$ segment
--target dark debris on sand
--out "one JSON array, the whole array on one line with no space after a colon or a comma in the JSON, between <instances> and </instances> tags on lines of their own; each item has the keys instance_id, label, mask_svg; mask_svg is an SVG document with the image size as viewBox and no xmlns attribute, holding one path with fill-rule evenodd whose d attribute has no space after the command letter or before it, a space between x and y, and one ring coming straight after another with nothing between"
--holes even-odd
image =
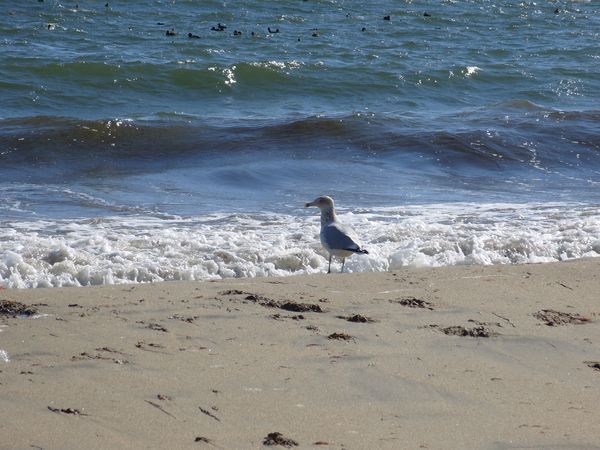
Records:
<instances>
[{"instance_id":1,"label":"dark debris on sand","mask_svg":"<svg viewBox=\"0 0 600 450\"><path fill-rule=\"evenodd\" d=\"M37 313L37 309L32 306L28 306L19 302L7 300L0 300L0 315L4 315L12 317L23 316L29 316L33 315Z\"/></svg>"},{"instance_id":2,"label":"dark debris on sand","mask_svg":"<svg viewBox=\"0 0 600 450\"><path fill-rule=\"evenodd\" d=\"M343 340L345 341L354 340L354 338L346 333L342 332L335 332L331 334L326 337L331 340Z\"/></svg>"},{"instance_id":3,"label":"dark debris on sand","mask_svg":"<svg viewBox=\"0 0 600 450\"><path fill-rule=\"evenodd\" d=\"M157 323L150 323L144 328L147 328L155 331L168 332L168 329L165 327Z\"/></svg>"},{"instance_id":4,"label":"dark debris on sand","mask_svg":"<svg viewBox=\"0 0 600 450\"><path fill-rule=\"evenodd\" d=\"M300 445L295 440L288 438L284 437L281 433L277 432L273 432L268 434L263 441L263 445L268 446L273 446L278 445L289 448Z\"/></svg>"},{"instance_id":5,"label":"dark debris on sand","mask_svg":"<svg viewBox=\"0 0 600 450\"><path fill-rule=\"evenodd\" d=\"M203 408L199 406L199 410L204 414L219 422L221 421L219 418L208 410Z\"/></svg>"},{"instance_id":6,"label":"dark debris on sand","mask_svg":"<svg viewBox=\"0 0 600 450\"><path fill-rule=\"evenodd\" d=\"M589 367L595 370L600 371L600 362L594 361L585 361L584 363Z\"/></svg>"},{"instance_id":7,"label":"dark debris on sand","mask_svg":"<svg viewBox=\"0 0 600 450\"><path fill-rule=\"evenodd\" d=\"M565 313L550 309L544 309L533 314L533 317L543 322L548 326L553 326L569 324L584 324L590 322L590 319L584 317L577 314Z\"/></svg>"},{"instance_id":8,"label":"dark debris on sand","mask_svg":"<svg viewBox=\"0 0 600 450\"><path fill-rule=\"evenodd\" d=\"M257 294L245 292L238 290L228 290L220 293L222 295L245 295L244 300L259 304L264 307L275 308L293 312L316 312L320 313L324 312L320 305L315 304L303 303L292 301L279 301Z\"/></svg>"},{"instance_id":9,"label":"dark debris on sand","mask_svg":"<svg viewBox=\"0 0 600 450\"><path fill-rule=\"evenodd\" d=\"M274 314L270 316L270 317L276 320L279 320L290 319L298 321L300 320L304 320L305 318L303 315L299 314L300 315L287 316L283 316L280 314Z\"/></svg>"},{"instance_id":10,"label":"dark debris on sand","mask_svg":"<svg viewBox=\"0 0 600 450\"><path fill-rule=\"evenodd\" d=\"M94 354L87 352L83 352L78 355L72 356L71 359L72 361L91 360L100 360L111 361L118 365L122 365L129 364L128 360L121 358L115 358L107 356L100 354ZM96 349L100 351L105 351L100 349Z\"/></svg>"},{"instance_id":11,"label":"dark debris on sand","mask_svg":"<svg viewBox=\"0 0 600 450\"><path fill-rule=\"evenodd\" d=\"M51 406L47 406L48 410L52 412L59 413L74 415L78 415L85 416L88 414L85 414L81 411L77 409L71 408L56 408Z\"/></svg>"},{"instance_id":12,"label":"dark debris on sand","mask_svg":"<svg viewBox=\"0 0 600 450\"><path fill-rule=\"evenodd\" d=\"M298 303L291 301L283 302L283 303L279 302L276 307L284 310L296 312L316 312L320 313L324 311L322 309L319 305L306 303Z\"/></svg>"},{"instance_id":13,"label":"dark debris on sand","mask_svg":"<svg viewBox=\"0 0 600 450\"><path fill-rule=\"evenodd\" d=\"M163 345L155 343L147 343L143 341L138 341L135 345L135 347L144 350L144 349L153 348L162 349L166 348Z\"/></svg>"},{"instance_id":14,"label":"dark debris on sand","mask_svg":"<svg viewBox=\"0 0 600 450\"><path fill-rule=\"evenodd\" d=\"M168 319L180 320L181 321L189 323L193 323L201 316L196 315L192 316L183 316L179 314L174 314L170 316L169 315Z\"/></svg>"},{"instance_id":15,"label":"dark debris on sand","mask_svg":"<svg viewBox=\"0 0 600 450\"><path fill-rule=\"evenodd\" d=\"M452 326L441 328L442 332L447 335L464 337L487 338L498 335L490 329L483 325L479 325L471 328L467 328L462 326ZM431 327L438 328L435 325Z\"/></svg>"},{"instance_id":16,"label":"dark debris on sand","mask_svg":"<svg viewBox=\"0 0 600 450\"><path fill-rule=\"evenodd\" d=\"M346 316L337 316L337 318L345 320L349 322L358 323L371 323L375 322L375 320L365 316L358 314L354 315Z\"/></svg>"},{"instance_id":17,"label":"dark debris on sand","mask_svg":"<svg viewBox=\"0 0 600 450\"><path fill-rule=\"evenodd\" d=\"M403 298L394 300L390 300L391 303L396 303L406 307L415 308L420 308L432 310L434 309L430 303L426 301L412 297L407 297Z\"/></svg>"},{"instance_id":18,"label":"dark debris on sand","mask_svg":"<svg viewBox=\"0 0 600 450\"><path fill-rule=\"evenodd\" d=\"M222 295L242 295L246 293L242 292L244 291L232 289L234 290L229 290L223 291L218 294Z\"/></svg>"}]
</instances>

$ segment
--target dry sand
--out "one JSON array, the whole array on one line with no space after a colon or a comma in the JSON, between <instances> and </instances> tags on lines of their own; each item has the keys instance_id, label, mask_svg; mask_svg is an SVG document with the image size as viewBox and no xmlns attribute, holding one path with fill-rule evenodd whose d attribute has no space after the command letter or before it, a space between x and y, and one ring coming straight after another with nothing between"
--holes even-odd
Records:
<instances>
[{"instance_id":1,"label":"dry sand","mask_svg":"<svg viewBox=\"0 0 600 450\"><path fill-rule=\"evenodd\" d=\"M426 449L600 448L600 259L541 265L455 267L362 274L341 274L200 282L57 289L0 290L0 299L34 305L41 316L18 317L0 316L0 449L148 449L254 449L279 442L297 448L373 449Z\"/></svg>"}]
</instances>

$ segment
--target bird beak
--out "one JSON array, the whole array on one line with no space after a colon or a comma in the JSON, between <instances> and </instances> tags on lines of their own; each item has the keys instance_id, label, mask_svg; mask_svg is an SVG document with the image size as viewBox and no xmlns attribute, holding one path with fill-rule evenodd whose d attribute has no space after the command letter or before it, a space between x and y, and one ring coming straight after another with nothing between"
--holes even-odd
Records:
<instances>
[{"instance_id":1,"label":"bird beak","mask_svg":"<svg viewBox=\"0 0 600 450\"><path fill-rule=\"evenodd\" d=\"M305 207L308 207L313 206L313 202L306 202L305 205Z\"/></svg>"}]
</instances>

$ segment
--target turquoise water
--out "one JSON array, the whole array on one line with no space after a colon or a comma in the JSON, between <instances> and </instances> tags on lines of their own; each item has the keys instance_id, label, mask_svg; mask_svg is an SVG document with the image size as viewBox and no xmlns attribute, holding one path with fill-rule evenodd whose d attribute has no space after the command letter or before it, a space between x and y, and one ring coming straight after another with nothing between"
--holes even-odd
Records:
<instances>
[{"instance_id":1,"label":"turquoise water","mask_svg":"<svg viewBox=\"0 0 600 450\"><path fill-rule=\"evenodd\" d=\"M600 8L595 1L314 1L242 2L192 1L56 1L0 2L0 80L0 283L19 287L235 276L284 275L322 270L326 260L313 234L316 217L300 207L320 194L332 195L369 244L371 257L349 261L348 270L383 270L407 264L430 265L548 261L600 254L598 211L600 174ZM154 235L165 247L143 244Z\"/></svg>"}]
</instances>

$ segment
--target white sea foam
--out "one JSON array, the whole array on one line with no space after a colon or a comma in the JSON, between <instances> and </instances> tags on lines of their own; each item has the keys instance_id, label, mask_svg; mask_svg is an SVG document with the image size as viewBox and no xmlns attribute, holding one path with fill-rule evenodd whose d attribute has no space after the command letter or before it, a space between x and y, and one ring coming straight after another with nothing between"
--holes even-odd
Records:
<instances>
[{"instance_id":1,"label":"white sea foam","mask_svg":"<svg viewBox=\"0 0 600 450\"><path fill-rule=\"evenodd\" d=\"M319 217L303 210L300 216L264 214L211 215L197 218L177 219L140 216L118 217L72 221L29 221L0 223L0 285L18 288L150 282L168 280L203 280L234 277L282 276L294 274L324 272L327 267L327 256L319 243ZM340 212L340 219L354 227L370 254L354 256L346 262L347 272L368 271L384 271L405 266L438 266L464 264L495 264L544 262L600 256L600 210L597 206L566 204L443 204L357 210L353 213Z\"/></svg>"},{"instance_id":2,"label":"white sea foam","mask_svg":"<svg viewBox=\"0 0 600 450\"><path fill-rule=\"evenodd\" d=\"M466 77L469 77L475 74L480 71L482 69L476 66L467 66L464 72Z\"/></svg>"}]
</instances>

